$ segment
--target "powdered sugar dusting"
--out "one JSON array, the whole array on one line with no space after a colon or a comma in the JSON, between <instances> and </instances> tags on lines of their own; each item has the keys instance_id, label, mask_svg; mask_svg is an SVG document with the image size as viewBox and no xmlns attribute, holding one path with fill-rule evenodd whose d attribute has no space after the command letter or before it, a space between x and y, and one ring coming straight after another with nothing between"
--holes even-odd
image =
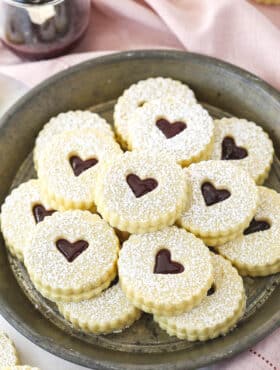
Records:
<instances>
[{"instance_id":1,"label":"powdered sugar dusting","mask_svg":"<svg viewBox=\"0 0 280 370\"><path fill-rule=\"evenodd\" d=\"M235 313L241 306L244 294L244 288L242 279L228 261L226 261L223 257L212 254L212 262L214 270L214 280L215 290L214 294L207 296L199 305L188 312L180 315L167 317L157 317L159 321L163 320L169 326L176 327L176 330L185 330L190 333L190 332L201 331L207 328L211 329L218 325L226 325L227 321L234 316Z\"/></svg>"},{"instance_id":2,"label":"powdered sugar dusting","mask_svg":"<svg viewBox=\"0 0 280 370\"><path fill-rule=\"evenodd\" d=\"M109 136L113 137L113 132L111 126L102 117L95 113L88 111L81 111L69 111L65 113L60 113L58 116L51 118L49 122L45 124L43 128L40 132L36 140L34 155L34 161L36 165L39 157L41 153L48 144L51 139L56 135L60 134L67 131L71 131L76 129L93 128L98 130L104 136Z\"/></svg>"},{"instance_id":3,"label":"powdered sugar dusting","mask_svg":"<svg viewBox=\"0 0 280 370\"><path fill-rule=\"evenodd\" d=\"M273 190L263 187L259 187L260 202L255 215L255 220L263 220L269 222L270 226L270 229L253 233L246 235L242 235L238 238L217 248L220 253L230 260L240 265L244 265L252 269L278 263L280 268L280 195Z\"/></svg>"},{"instance_id":4,"label":"powdered sugar dusting","mask_svg":"<svg viewBox=\"0 0 280 370\"><path fill-rule=\"evenodd\" d=\"M121 219L136 222L142 222L155 221L169 213L175 211L178 205L182 204L185 199L188 186L183 170L176 164L175 159L171 157L143 151L144 152L127 152L121 156L113 159L109 166L101 173L98 182L96 192L96 201L97 207L102 204L108 213L117 214ZM126 181L126 176L132 173L143 179L152 178L158 182L158 186L152 191L137 199Z\"/></svg>"},{"instance_id":5,"label":"powdered sugar dusting","mask_svg":"<svg viewBox=\"0 0 280 370\"><path fill-rule=\"evenodd\" d=\"M5 333L1 332L0 333L0 366L12 366L17 364L18 362L16 353L15 348L12 342Z\"/></svg>"},{"instance_id":6,"label":"powdered sugar dusting","mask_svg":"<svg viewBox=\"0 0 280 370\"><path fill-rule=\"evenodd\" d=\"M25 264L33 280L39 281L42 285L56 289L60 289L64 292L68 290L76 290L85 289L89 286L93 286L98 282L105 277L115 263L118 255L118 242L112 228L109 227L105 221L87 211L80 211L57 212L37 225L36 231L31 239L30 247L26 250L25 259ZM58 249L55 244L58 239L66 239L72 243L78 240L86 240L89 244L88 248L77 257L71 264Z\"/></svg>"},{"instance_id":7,"label":"powdered sugar dusting","mask_svg":"<svg viewBox=\"0 0 280 370\"><path fill-rule=\"evenodd\" d=\"M261 127L256 125L254 122L250 122L244 119L232 118L224 118L220 120L215 120L214 144L211 159L216 160L221 159L223 139L228 136L233 138L237 146L245 148L248 152L248 156L240 160L230 160L230 162L245 169L253 177L255 181L269 169L273 158L273 146L271 141L268 136Z\"/></svg>"},{"instance_id":8,"label":"powdered sugar dusting","mask_svg":"<svg viewBox=\"0 0 280 370\"><path fill-rule=\"evenodd\" d=\"M118 265L120 278L124 285L136 295L141 297L148 302L154 302L158 305L163 304L179 304L183 300L192 300L194 295L199 295L208 285L212 275L212 268L210 254L208 250L200 239L182 229L172 226L159 231L140 235L131 235L129 239L123 245L120 254ZM156 253L162 249L167 249L170 251L172 260L180 263L184 266L184 272L177 274L153 274Z\"/></svg>"},{"instance_id":9,"label":"powdered sugar dusting","mask_svg":"<svg viewBox=\"0 0 280 370\"><path fill-rule=\"evenodd\" d=\"M38 204L43 205L48 211L52 207L47 203L42 201L40 194L40 188L38 179L33 179L22 184L17 188L13 190L11 194L6 198L5 202L2 206L1 213L1 228L7 244L10 245L20 258L22 258L30 237L35 232L36 224L33 214L33 207Z\"/></svg>"},{"instance_id":10,"label":"powdered sugar dusting","mask_svg":"<svg viewBox=\"0 0 280 370\"><path fill-rule=\"evenodd\" d=\"M150 78L139 82L130 86L118 100L117 104L115 105L114 116L115 127L124 140L127 141L129 132L129 120L134 114L135 109L142 105L155 99L159 99L168 96L173 96L184 100L187 105L197 102L196 101L193 91L186 85L178 81L167 78L158 77L156 78Z\"/></svg>"},{"instance_id":11,"label":"powdered sugar dusting","mask_svg":"<svg viewBox=\"0 0 280 370\"><path fill-rule=\"evenodd\" d=\"M226 234L242 225L255 212L258 202L258 190L252 178L243 170L226 161L204 161L196 164L193 164L185 170L192 184L192 195L190 208L182 214L180 221L185 228L190 229L197 230L201 235L214 234ZM218 189L226 189L231 193L230 197L223 201L209 206L206 205L201 191L201 187L204 182L210 182Z\"/></svg>"},{"instance_id":12,"label":"powdered sugar dusting","mask_svg":"<svg viewBox=\"0 0 280 370\"><path fill-rule=\"evenodd\" d=\"M156 149L161 152L174 156L178 162L184 165L188 164L199 159L204 153L209 151L209 146L212 142L214 131L214 126L212 120L207 111L202 108L199 104L188 105L183 101L169 97L170 98L158 99L146 104L142 107L137 109L128 121L130 129L129 134L129 144L132 148L137 150L146 149ZM172 123L179 121L184 122L187 126L183 131L171 138L167 139L160 129L156 125L157 119L163 118Z\"/></svg>"},{"instance_id":13,"label":"powdered sugar dusting","mask_svg":"<svg viewBox=\"0 0 280 370\"><path fill-rule=\"evenodd\" d=\"M78 203L89 203L93 204L94 190L96 182L96 178L98 173L102 167L103 162L107 161L122 153L118 144L111 137L101 137L97 131L93 129L81 129L64 133L57 135L50 141L41 154L38 166L38 175L42 184L47 190L49 194L56 198L62 198L65 203L69 202ZM94 158L98 160L97 164L82 173L78 176L75 176L70 164L69 160L72 155L77 155L83 160Z\"/></svg>"},{"instance_id":14,"label":"powdered sugar dusting","mask_svg":"<svg viewBox=\"0 0 280 370\"><path fill-rule=\"evenodd\" d=\"M71 302L67 303L61 302L58 306L60 311L66 316L70 316L72 321L77 321L83 323L87 323L89 327L95 325L108 326L112 322L122 320L127 316L136 315L138 310L129 302L121 289L119 283L106 290L96 297L79 302Z\"/></svg>"}]
</instances>

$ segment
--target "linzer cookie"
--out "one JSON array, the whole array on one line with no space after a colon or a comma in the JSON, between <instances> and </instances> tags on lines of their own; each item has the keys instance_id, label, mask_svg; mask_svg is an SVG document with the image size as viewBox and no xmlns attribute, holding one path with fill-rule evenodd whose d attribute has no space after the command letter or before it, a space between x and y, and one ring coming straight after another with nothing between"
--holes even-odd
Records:
<instances>
[{"instance_id":1,"label":"linzer cookie","mask_svg":"<svg viewBox=\"0 0 280 370\"><path fill-rule=\"evenodd\" d=\"M130 120L133 119L134 112L137 108L142 106L146 103L156 99L162 98L167 96L171 96L183 100L187 105L196 103L196 100L193 91L186 85L178 81L167 78L158 77L156 78L150 78L139 82L129 87L118 100L114 110L114 125L118 136L122 143L126 146L128 141Z\"/></svg>"},{"instance_id":2,"label":"linzer cookie","mask_svg":"<svg viewBox=\"0 0 280 370\"><path fill-rule=\"evenodd\" d=\"M48 146L49 142L54 136L62 133L67 131L71 131L76 129L93 128L100 132L101 136L110 136L112 139L114 135L110 125L101 117L97 114L89 111L71 111L64 113L60 113L58 116L51 118L49 122L45 124L43 128L40 132L36 140L34 152L34 160L35 168L37 168L38 163L38 159L40 155L46 146Z\"/></svg>"},{"instance_id":3,"label":"linzer cookie","mask_svg":"<svg viewBox=\"0 0 280 370\"><path fill-rule=\"evenodd\" d=\"M0 368L7 366L13 366L18 364L19 362L17 353L13 343L5 333L1 332L0 333Z\"/></svg>"},{"instance_id":4,"label":"linzer cookie","mask_svg":"<svg viewBox=\"0 0 280 370\"><path fill-rule=\"evenodd\" d=\"M126 231L130 233L142 233L157 230L174 223L181 213L186 208L189 195L189 184L183 171L173 158L165 154L159 155L144 151L142 152L127 152L123 155L112 158L112 161L104 166L98 177L96 186L95 197L95 201L98 211L107 222L112 226L122 231Z\"/></svg>"},{"instance_id":5,"label":"linzer cookie","mask_svg":"<svg viewBox=\"0 0 280 370\"><path fill-rule=\"evenodd\" d=\"M133 304L144 311L160 315L169 315L178 314L188 310L201 302L210 288L213 281L213 275L210 252L200 239L182 229L172 226L159 231L140 235L131 235L129 239L124 243L120 253L118 264L120 282L121 286L127 297Z\"/></svg>"},{"instance_id":6,"label":"linzer cookie","mask_svg":"<svg viewBox=\"0 0 280 370\"><path fill-rule=\"evenodd\" d=\"M212 149L214 130L214 126L212 120L207 111L202 108L199 104L187 105L184 100L169 97L169 98L154 100L137 109L134 113L128 120L130 128L128 139L128 147L134 150L148 150L152 149L165 154L174 156L177 162L183 166L186 166L193 162L197 162L204 159L208 159Z\"/></svg>"},{"instance_id":7,"label":"linzer cookie","mask_svg":"<svg viewBox=\"0 0 280 370\"><path fill-rule=\"evenodd\" d=\"M273 190L263 187L259 187L260 203L254 216L251 221L249 226L244 230L243 234L234 240L223 245L217 248L218 252L231 261L237 268L242 275L259 276L263 276L275 273L280 272L280 195Z\"/></svg>"},{"instance_id":8,"label":"linzer cookie","mask_svg":"<svg viewBox=\"0 0 280 370\"><path fill-rule=\"evenodd\" d=\"M225 334L236 325L237 321L243 316L245 309L246 301L242 278L238 274L235 268L233 268L229 262L222 257L212 254L212 261L214 272L214 283L201 303L190 311L176 316L165 316L161 315L154 316L154 320L158 322L162 329L166 330L169 335L176 336L181 339L186 339L189 341L194 341L198 340L202 341L214 338L222 334Z\"/></svg>"},{"instance_id":9,"label":"linzer cookie","mask_svg":"<svg viewBox=\"0 0 280 370\"><path fill-rule=\"evenodd\" d=\"M77 211L57 212L37 225L29 247L26 251L24 262L28 271L29 275L37 290L45 297L55 301L78 301L91 298L96 295L109 286L110 282L115 278L119 246L119 242L113 230L99 216L94 215L87 211Z\"/></svg>"},{"instance_id":10,"label":"linzer cookie","mask_svg":"<svg viewBox=\"0 0 280 370\"><path fill-rule=\"evenodd\" d=\"M222 118L224 119L214 121L215 125L214 145L211 157L214 160L225 160L239 166L247 171L253 178L257 184L262 184L267 177L271 167L274 152L272 143L270 139L260 126L257 126L254 122L250 122L244 119L232 118Z\"/></svg>"},{"instance_id":11,"label":"linzer cookie","mask_svg":"<svg viewBox=\"0 0 280 370\"><path fill-rule=\"evenodd\" d=\"M193 164L185 170L187 176L190 180L192 187L191 205L188 210L184 212L178 221L182 226L202 239L207 245L212 246L220 245L238 236L249 224L256 210L258 203L258 190L252 178L243 170L232 164L227 161L213 161L204 161L197 164Z\"/></svg>"},{"instance_id":12,"label":"linzer cookie","mask_svg":"<svg viewBox=\"0 0 280 370\"><path fill-rule=\"evenodd\" d=\"M6 199L1 210L1 229L7 246L13 255L17 256L19 259L23 260L25 250L28 245L30 236L34 233L37 224L42 221L46 217L52 215L55 211L48 202L43 202L40 193L39 180L33 179L25 183L21 184L18 188L14 189L10 195Z\"/></svg>"},{"instance_id":13,"label":"linzer cookie","mask_svg":"<svg viewBox=\"0 0 280 370\"><path fill-rule=\"evenodd\" d=\"M56 136L46 145L39 158L38 165L38 175L42 190L42 197L54 208L59 210L76 209L92 209L94 206L94 194L97 175L101 168L103 163L117 156L122 153L118 144L110 138L104 136L100 136L99 132L94 129L80 129L69 132L66 132Z\"/></svg>"},{"instance_id":14,"label":"linzer cookie","mask_svg":"<svg viewBox=\"0 0 280 370\"><path fill-rule=\"evenodd\" d=\"M58 308L62 315L77 328L87 332L91 332L97 334L103 334L115 332L119 332L132 325L141 315L140 311L128 301L118 282L117 282L99 295L88 300L85 300L80 302L58 303Z\"/></svg>"}]
</instances>

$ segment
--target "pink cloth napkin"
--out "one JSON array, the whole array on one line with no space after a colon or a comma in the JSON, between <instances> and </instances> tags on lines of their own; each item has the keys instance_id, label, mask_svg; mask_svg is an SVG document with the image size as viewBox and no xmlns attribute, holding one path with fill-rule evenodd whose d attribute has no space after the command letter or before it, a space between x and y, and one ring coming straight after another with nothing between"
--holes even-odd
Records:
<instances>
[{"instance_id":1,"label":"pink cloth napkin","mask_svg":"<svg viewBox=\"0 0 280 370\"><path fill-rule=\"evenodd\" d=\"M31 86L59 70L86 59L96 56L94 52L149 48L173 48L202 53L217 57L242 67L258 75L280 90L280 6L262 6L243 0L217 0L213 1L205 0L124 0L120 1L110 0L92 0L92 19L87 35L76 49L74 54L53 60L33 63L24 63L1 45L0 48L0 71L16 77Z\"/></svg>"},{"instance_id":2,"label":"pink cloth napkin","mask_svg":"<svg viewBox=\"0 0 280 370\"><path fill-rule=\"evenodd\" d=\"M72 54L48 61L34 62L24 62L0 45L0 71L16 78L30 86L34 85L51 75L76 63L110 52L122 50L150 48L169 48L193 51L214 56L237 65L254 73L280 89L280 6L262 6L243 0L124 0L120 1L112 0L92 0L92 14L90 26L86 36ZM276 370L280 369L280 328L253 348L234 358L214 366L215 370Z\"/></svg>"}]
</instances>

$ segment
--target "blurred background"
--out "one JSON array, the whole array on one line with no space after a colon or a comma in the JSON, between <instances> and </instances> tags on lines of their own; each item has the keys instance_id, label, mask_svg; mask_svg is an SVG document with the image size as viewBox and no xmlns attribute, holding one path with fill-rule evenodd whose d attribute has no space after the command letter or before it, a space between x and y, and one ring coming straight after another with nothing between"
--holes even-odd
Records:
<instances>
[{"instance_id":1,"label":"blurred background","mask_svg":"<svg viewBox=\"0 0 280 370\"><path fill-rule=\"evenodd\" d=\"M30 86L35 84L51 74L78 62L108 52L135 49L160 48L168 48L184 50L210 55L232 63L248 70L265 79L279 89L280 85L280 73L279 69L280 51L279 45L280 35L280 6L271 6L260 4L254 1L240 0L120 0L1 0L1 32L2 44L0 48L0 71L18 78ZM59 57L47 62L32 63L32 75L26 75L31 60L43 60L55 56Z\"/></svg>"}]
</instances>

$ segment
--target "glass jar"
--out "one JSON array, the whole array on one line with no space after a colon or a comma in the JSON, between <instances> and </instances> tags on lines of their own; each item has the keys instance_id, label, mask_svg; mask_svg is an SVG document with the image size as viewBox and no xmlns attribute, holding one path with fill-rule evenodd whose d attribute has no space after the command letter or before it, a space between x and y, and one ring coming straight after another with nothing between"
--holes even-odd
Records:
<instances>
[{"instance_id":1,"label":"glass jar","mask_svg":"<svg viewBox=\"0 0 280 370\"><path fill-rule=\"evenodd\" d=\"M70 50L83 36L88 26L90 15L90 0L6 0L0 0L1 24L2 30L1 34L2 42L10 49L20 56L26 58L35 60L55 57L63 54Z\"/></svg>"}]
</instances>

